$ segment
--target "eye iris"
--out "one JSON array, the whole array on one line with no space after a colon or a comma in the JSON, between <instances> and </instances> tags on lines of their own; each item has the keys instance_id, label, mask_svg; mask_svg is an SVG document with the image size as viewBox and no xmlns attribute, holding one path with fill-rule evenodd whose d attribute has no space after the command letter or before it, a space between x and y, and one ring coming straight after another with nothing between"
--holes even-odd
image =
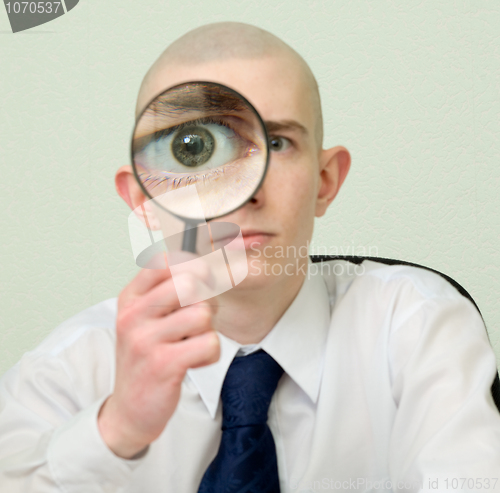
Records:
<instances>
[{"instance_id":1,"label":"eye iris","mask_svg":"<svg viewBox=\"0 0 500 493\"><path fill-rule=\"evenodd\" d=\"M193 167L199 166L208 161L213 153L215 141L211 133L204 129L199 127L188 127L179 132L174 138L172 142L172 151L176 159L182 164L186 166Z\"/></svg>"},{"instance_id":2,"label":"eye iris","mask_svg":"<svg viewBox=\"0 0 500 493\"><path fill-rule=\"evenodd\" d=\"M281 150L281 149L283 146L283 142L281 138L275 137L270 140L270 146L272 150Z\"/></svg>"}]
</instances>

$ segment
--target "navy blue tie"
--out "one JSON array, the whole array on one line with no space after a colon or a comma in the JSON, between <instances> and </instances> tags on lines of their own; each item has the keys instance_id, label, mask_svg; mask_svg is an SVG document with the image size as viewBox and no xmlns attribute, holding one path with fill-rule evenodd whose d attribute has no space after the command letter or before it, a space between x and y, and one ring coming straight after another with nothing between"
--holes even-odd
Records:
<instances>
[{"instance_id":1,"label":"navy blue tie","mask_svg":"<svg viewBox=\"0 0 500 493\"><path fill-rule=\"evenodd\" d=\"M275 443L267 423L268 411L273 394L284 371L275 360L264 351L260 350L249 355L235 358L229 368L221 390L222 410L222 435L219 451L202 478L198 493L280 493Z\"/></svg>"}]
</instances>

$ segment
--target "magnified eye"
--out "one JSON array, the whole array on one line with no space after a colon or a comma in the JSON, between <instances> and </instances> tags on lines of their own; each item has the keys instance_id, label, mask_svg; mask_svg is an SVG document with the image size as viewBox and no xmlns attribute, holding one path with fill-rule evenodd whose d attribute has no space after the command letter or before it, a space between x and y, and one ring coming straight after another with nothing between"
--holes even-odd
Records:
<instances>
[{"instance_id":1,"label":"magnified eye","mask_svg":"<svg viewBox=\"0 0 500 493\"><path fill-rule=\"evenodd\" d=\"M208 120L201 120L184 123L176 127L156 132L142 150L141 153L151 169L163 170L172 173L180 173L201 172L222 166L244 156L253 143L244 138L222 121Z\"/></svg>"}]
</instances>

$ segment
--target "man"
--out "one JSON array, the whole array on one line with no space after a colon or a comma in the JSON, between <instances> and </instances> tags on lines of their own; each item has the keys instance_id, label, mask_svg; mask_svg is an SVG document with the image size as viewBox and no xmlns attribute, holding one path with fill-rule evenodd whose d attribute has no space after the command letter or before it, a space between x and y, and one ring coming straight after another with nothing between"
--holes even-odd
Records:
<instances>
[{"instance_id":1,"label":"man","mask_svg":"<svg viewBox=\"0 0 500 493\"><path fill-rule=\"evenodd\" d=\"M326 269L313 269L305 256L293 255L311 239L314 218L323 215L341 187L350 166L350 155L344 147L322 149L322 118L317 84L308 66L296 52L269 33L245 24L223 23L198 28L173 43L150 69L141 87L137 104L137 115L155 95L178 83L197 80L220 82L242 93L257 109L268 127L272 152L269 170L262 187L244 207L221 219L241 226L249 256L249 275L240 285L215 299L181 308L169 270L142 270L117 298L97 305L67 321L4 377L0 392L0 490L11 492L87 492L306 491L337 490L343 491L500 490L500 416L489 391L497 368L481 317L472 304L439 276L420 269L366 262L358 270L344 262L325 263ZM271 467L263 474L244 459L252 451L232 436L238 464L228 466L227 448L229 399L223 399L229 388L267 382L267 375L242 384L250 369L228 384L231 369L263 355L273 363L279 379L271 391L267 424L258 423L268 445L259 453ZM117 191L133 210L146 200L127 165L116 173ZM191 272L192 289L207 281L207 273ZM238 409L245 415L257 397ZM292 274L284 268L292 262L295 267ZM282 269L265 269L265 262Z\"/></svg>"}]
</instances>

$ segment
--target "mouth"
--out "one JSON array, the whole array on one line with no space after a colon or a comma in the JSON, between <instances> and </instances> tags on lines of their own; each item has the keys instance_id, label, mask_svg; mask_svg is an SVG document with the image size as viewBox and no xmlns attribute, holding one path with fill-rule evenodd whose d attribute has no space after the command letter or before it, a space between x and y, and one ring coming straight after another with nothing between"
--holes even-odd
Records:
<instances>
[{"instance_id":1,"label":"mouth","mask_svg":"<svg viewBox=\"0 0 500 493\"><path fill-rule=\"evenodd\" d=\"M242 230L243 241L247 250L251 248L257 248L262 245L268 243L274 236L274 234L258 230Z\"/></svg>"},{"instance_id":2,"label":"mouth","mask_svg":"<svg viewBox=\"0 0 500 493\"><path fill-rule=\"evenodd\" d=\"M247 250L254 248L258 248L262 245L268 243L275 235L271 233L260 230L248 229L242 229L241 231L245 248ZM227 248L231 249L232 247L237 248L242 243L235 244L231 241L235 236L227 236L216 238L218 237L213 236L214 246L219 247L224 245L226 249Z\"/></svg>"}]
</instances>

